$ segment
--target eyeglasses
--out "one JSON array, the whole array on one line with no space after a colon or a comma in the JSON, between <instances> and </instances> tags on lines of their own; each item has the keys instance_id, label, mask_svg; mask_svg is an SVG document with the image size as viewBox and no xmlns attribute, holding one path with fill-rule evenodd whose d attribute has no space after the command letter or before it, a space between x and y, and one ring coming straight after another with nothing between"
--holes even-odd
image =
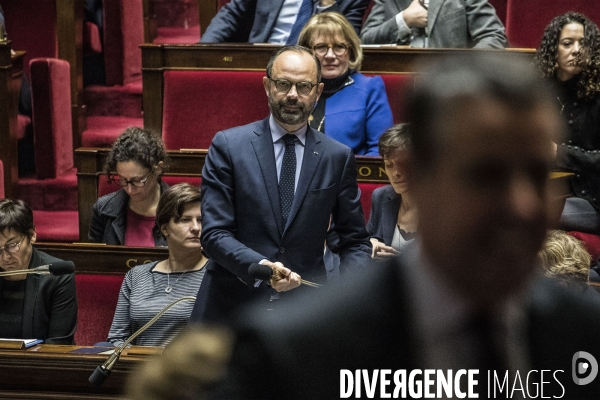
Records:
<instances>
[{"instance_id":1,"label":"eyeglasses","mask_svg":"<svg viewBox=\"0 0 600 400\"><path fill-rule=\"evenodd\" d=\"M325 56L330 48L331 48L336 56L340 56L344 55L347 51L349 46L343 43L328 44L322 43L314 46L313 49L314 53L319 56Z\"/></svg>"},{"instance_id":2,"label":"eyeglasses","mask_svg":"<svg viewBox=\"0 0 600 400\"><path fill-rule=\"evenodd\" d=\"M20 250L20 246L23 241L26 237L24 235L21 240L18 242L8 244L1 248L0 249L0 255L4 249L6 251L10 254L13 254L18 252Z\"/></svg>"},{"instance_id":3,"label":"eyeglasses","mask_svg":"<svg viewBox=\"0 0 600 400\"><path fill-rule=\"evenodd\" d=\"M126 187L130 184L134 187L139 188L144 187L146 182L152 173L151 171L146 177L140 180L127 180L117 175L113 175L109 178L109 182L114 182L117 184L122 187Z\"/></svg>"},{"instance_id":4,"label":"eyeglasses","mask_svg":"<svg viewBox=\"0 0 600 400\"><path fill-rule=\"evenodd\" d=\"M278 92L283 93L287 93L291 90L292 86L296 86L296 91L301 95L308 95L312 91L313 87L318 85L318 83L313 84L309 82L303 81L294 83L287 80L281 79L273 79L269 77L269 80L275 83L275 86Z\"/></svg>"}]
</instances>

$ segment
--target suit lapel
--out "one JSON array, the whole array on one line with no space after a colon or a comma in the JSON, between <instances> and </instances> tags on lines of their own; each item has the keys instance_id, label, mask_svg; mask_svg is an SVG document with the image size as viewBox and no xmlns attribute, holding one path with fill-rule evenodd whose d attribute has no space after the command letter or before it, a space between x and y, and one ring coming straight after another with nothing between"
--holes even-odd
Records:
<instances>
[{"instance_id":1,"label":"suit lapel","mask_svg":"<svg viewBox=\"0 0 600 400\"><path fill-rule=\"evenodd\" d=\"M280 236L283 234L283 221L281 211L277 173L273 144L269 126L268 118L263 121L261 129L255 131L257 137L252 143L258 163L260 167L265 185L265 187L279 232Z\"/></svg>"},{"instance_id":2,"label":"suit lapel","mask_svg":"<svg viewBox=\"0 0 600 400\"><path fill-rule=\"evenodd\" d=\"M437 17L438 17L443 4L447 0L431 0L428 11L428 33L427 31L428 36L431 36L431 32L433 31Z\"/></svg>"},{"instance_id":3,"label":"suit lapel","mask_svg":"<svg viewBox=\"0 0 600 400\"><path fill-rule=\"evenodd\" d=\"M387 200L382 204L383 208L383 216L390 216L383 219L384 228L383 229L383 238L385 243L390 245L394 234L394 230L396 226L398 213L399 211L401 201L399 196L392 190L387 194Z\"/></svg>"},{"instance_id":4,"label":"suit lapel","mask_svg":"<svg viewBox=\"0 0 600 400\"><path fill-rule=\"evenodd\" d=\"M254 21L253 27L260 32L260 36L266 44L277 21L278 16L280 12L284 2L284 0L272 0L268 1L260 1L256 2L256 7L265 7L268 14L267 21ZM255 13L255 19L257 14L259 13Z\"/></svg>"},{"instance_id":5,"label":"suit lapel","mask_svg":"<svg viewBox=\"0 0 600 400\"><path fill-rule=\"evenodd\" d=\"M321 133L316 133L316 131L309 127L307 131L304 153L301 170L293 202L290 211L286 228L290 225L302 203L306 195L311 182L323 155L324 150L321 144Z\"/></svg>"}]
</instances>

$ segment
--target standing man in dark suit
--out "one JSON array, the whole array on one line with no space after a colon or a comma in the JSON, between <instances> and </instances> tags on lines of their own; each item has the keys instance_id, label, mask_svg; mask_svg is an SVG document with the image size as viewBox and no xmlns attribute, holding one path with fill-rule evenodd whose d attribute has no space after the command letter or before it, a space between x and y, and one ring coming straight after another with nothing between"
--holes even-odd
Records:
<instances>
[{"instance_id":1,"label":"standing man in dark suit","mask_svg":"<svg viewBox=\"0 0 600 400\"><path fill-rule=\"evenodd\" d=\"M203 387L213 392L212 398L281 399L383 398L395 395L404 398L535 398L594 399L600 391L599 358L600 305L540 276L535 259L544 239L552 212L549 174L554 158L552 145L564 131L554 97L529 64L507 54L471 54L452 57L425 71L408 103L408 114L413 130L413 150L407 169L419 215L418 244L400 261L372 268L368 274L346 286L302 299L302 307L282 307L268 316L249 310L241 313L230 365L222 385ZM442 387L440 376L450 383L450 390Z\"/></svg>"},{"instance_id":2,"label":"standing man in dark suit","mask_svg":"<svg viewBox=\"0 0 600 400\"><path fill-rule=\"evenodd\" d=\"M298 34L311 15L322 12L338 12L345 16L353 26L358 34L362 25L364 13L370 0L231 0L221 8L201 37L201 42L206 43L239 42L285 44L295 44L298 38Z\"/></svg>"},{"instance_id":3,"label":"standing man in dark suit","mask_svg":"<svg viewBox=\"0 0 600 400\"><path fill-rule=\"evenodd\" d=\"M451 48L504 48L508 44L504 27L491 4L486 0L376 0L361 32L361 38L364 44L392 44L409 45L413 47Z\"/></svg>"},{"instance_id":4,"label":"standing man in dark suit","mask_svg":"<svg viewBox=\"0 0 600 400\"><path fill-rule=\"evenodd\" d=\"M202 173L202 209L203 221L202 244L208 256L214 263L208 266L192 316L192 321L214 320L224 316L240 305L256 297L266 301L276 292L318 290L313 288L297 289L301 278L318 284L326 283L326 273L323 261L324 246L331 216L339 241L337 247L341 260L341 273L360 272L368 263L371 249L360 201L355 160L352 150L307 126L307 120L322 90L319 62L308 49L298 46L288 46L279 50L270 60L263 81L272 115L261 121L217 133L211 144ZM285 278L262 283L249 274L249 266L254 263L261 263L280 273Z\"/></svg>"}]
</instances>

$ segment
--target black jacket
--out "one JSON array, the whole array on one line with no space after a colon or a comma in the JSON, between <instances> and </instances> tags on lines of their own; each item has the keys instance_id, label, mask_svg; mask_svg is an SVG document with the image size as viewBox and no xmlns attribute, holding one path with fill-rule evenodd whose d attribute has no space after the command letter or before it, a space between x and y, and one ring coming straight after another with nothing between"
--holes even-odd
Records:
<instances>
[{"instance_id":1,"label":"black jacket","mask_svg":"<svg viewBox=\"0 0 600 400\"><path fill-rule=\"evenodd\" d=\"M103 196L97 200L93 207L93 213L88 236L88 241L98 243L105 243L111 245L124 245L125 235L126 230L127 210L129 197L125 191L122 189L115 192ZM159 227L155 224L153 231L154 242L156 247L163 246L167 246L166 241L162 235ZM170 187L162 181L160 183L161 194Z\"/></svg>"},{"instance_id":2,"label":"black jacket","mask_svg":"<svg viewBox=\"0 0 600 400\"><path fill-rule=\"evenodd\" d=\"M575 196L586 199L594 206L596 210L600 211L600 94L590 100L577 99L577 86L578 76L566 82L557 84L559 105L562 109L562 115L566 120L568 128L568 140L558 145L556 161L558 167L575 173L570 182L571 193Z\"/></svg>"},{"instance_id":3,"label":"black jacket","mask_svg":"<svg viewBox=\"0 0 600 400\"><path fill-rule=\"evenodd\" d=\"M78 309L77 305L75 279L74 273L58 276L29 274L26 279L25 295L23 311L22 334L22 339L44 339L47 344L74 344L74 334L76 329ZM28 269L34 268L60 260L34 248L32 254ZM4 279L0 279L0 294L1 292Z\"/></svg>"}]
</instances>

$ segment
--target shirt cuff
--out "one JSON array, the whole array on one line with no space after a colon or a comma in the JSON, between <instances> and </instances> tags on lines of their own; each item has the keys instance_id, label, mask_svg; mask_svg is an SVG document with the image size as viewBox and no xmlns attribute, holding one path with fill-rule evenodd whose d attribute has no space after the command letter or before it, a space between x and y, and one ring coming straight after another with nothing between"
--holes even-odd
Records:
<instances>
[{"instance_id":1,"label":"shirt cuff","mask_svg":"<svg viewBox=\"0 0 600 400\"><path fill-rule=\"evenodd\" d=\"M411 30L406 23L403 17L403 11L396 15L396 21L398 28L398 35L397 40L398 42L402 41L403 38L411 34Z\"/></svg>"}]
</instances>

